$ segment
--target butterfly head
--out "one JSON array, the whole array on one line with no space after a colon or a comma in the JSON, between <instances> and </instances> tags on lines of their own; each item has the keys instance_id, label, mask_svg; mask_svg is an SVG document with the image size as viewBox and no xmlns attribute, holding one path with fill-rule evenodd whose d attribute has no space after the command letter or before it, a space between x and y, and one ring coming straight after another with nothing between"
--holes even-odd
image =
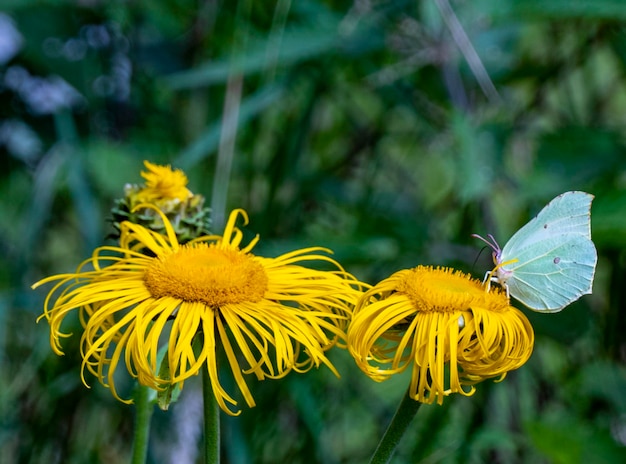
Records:
<instances>
[{"instance_id":1,"label":"butterfly head","mask_svg":"<svg viewBox=\"0 0 626 464\"><path fill-rule=\"evenodd\" d=\"M501 286L507 288L507 292L508 294L507 282L513 275L513 271L507 269L504 267L518 261L517 259L508 260L504 262L502 260L502 250L492 234L488 234L486 239L481 236L473 233L472 236L481 240L487 244L492 250L492 256L495 267L491 271L487 273L486 281L489 282L494 281L498 282ZM489 286L486 287L488 290Z\"/></svg>"},{"instance_id":2,"label":"butterfly head","mask_svg":"<svg viewBox=\"0 0 626 464\"><path fill-rule=\"evenodd\" d=\"M504 264L509 264L518 260L512 260L505 263L498 263L492 272L495 276L496 279L500 285L504 286L511 276L512 278L513 272L504 268Z\"/></svg>"}]
</instances>

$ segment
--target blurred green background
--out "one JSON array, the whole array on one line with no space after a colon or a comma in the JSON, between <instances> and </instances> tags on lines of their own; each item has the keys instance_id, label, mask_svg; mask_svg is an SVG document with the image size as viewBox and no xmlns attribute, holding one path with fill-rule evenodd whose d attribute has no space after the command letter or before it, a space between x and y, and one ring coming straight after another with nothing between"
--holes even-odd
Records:
<instances>
[{"instance_id":1,"label":"blurred green background","mask_svg":"<svg viewBox=\"0 0 626 464\"><path fill-rule=\"evenodd\" d=\"M398 270L424 264L455 266L482 277L491 259L470 233L494 234L502 244L555 195L572 189L593 192L592 231L599 255L594 291L557 315L528 314L537 334L532 360L501 383L484 382L473 397L452 396L442 405L423 406L395 456L395 463L626 463L626 5L620 0L479 0L379 1L287 0L265 1L182 0L142 1L2 0L0 12L0 463L127 463L131 446L134 407L119 403L91 377L91 390L81 384L78 335L66 341L64 358L51 353L47 323L36 324L46 291L31 292L30 285L46 275L71 271L112 231L106 219L114 198L121 197L125 183L139 183L143 159L184 169L192 190L218 202L227 187L227 208L244 207L252 217L246 232L262 234L256 252L270 256L299 247L326 245L349 271L372 284ZM252 385L258 406L223 422L223 450L225 463L358 463L367 461L408 385L407 375L377 385L362 374L344 350L332 350L331 357L342 374L339 380L326 369ZM193 379L170 411L154 413L150 452L151 463L194 463L201 438L199 381ZM68 320L65 329L79 333L78 320Z\"/></svg>"}]
</instances>

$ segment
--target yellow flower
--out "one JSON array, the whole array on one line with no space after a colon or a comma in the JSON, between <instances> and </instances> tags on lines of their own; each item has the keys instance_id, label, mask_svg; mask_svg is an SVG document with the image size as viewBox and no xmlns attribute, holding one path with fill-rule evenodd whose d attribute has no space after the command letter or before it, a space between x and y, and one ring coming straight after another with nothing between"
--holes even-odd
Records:
<instances>
[{"instance_id":1,"label":"yellow flower","mask_svg":"<svg viewBox=\"0 0 626 464\"><path fill-rule=\"evenodd\" d=\"M134 192L133 205L140 203L158 204L162 202L172 202L176 203L185 201L193 196L192 192L186 188L188 180L183 171L178 169L172 170L170 166L160 166L144 160L144 164L149 172L141 172L142 177L146 180L146 186Z\"/></svg>"},{"instance_id":2,"label":"yellow flower","mask_svg":"<svg viewBox=\"0 0 626 464\"><path fill-rule=\"evenodd\" d=\"M141 172L142 177L146 180L145 185L126 184L125 188L124 197L115 200L115 204L111 211L113 218L113 224L115 231L111 236L118 239L121 228L121 223L127 220L133 223L141 225L163 235L167 235L166 228L157 210L164 214L172 226L180 243L185 243L190 240L210 233L210 210L204 206L205 198L199 194L194 194L186 187L188 179L182 170L174 170L169 166L160 166L147 161L143 161L148 172Z\"/></svg>"},{"instance_id":3,"label":"yellow flower","mask_svg":"<svg viewBox=\"0 0 626 464\"><path fill-rule=\"evenodd\" d=\"M367 291L356 306L348 332L348 348L360 368L374 380L381 381L408 368L413 370L408 394L418 402L443 404L443 397L455 392L468 396L475 392L474 384L488 378L503 379L508 371L516 369L525 363L531 355L534 342L534 334L528 319L518 310L510 305L506 294L497 289L486 292L480 281L454 269L419 266L413 269L399 271Z\"/></svg>"},{"instance_id":4,"label":"yellow flower","mask_svg":"<svg viewBox=\"0 0 626 464\"><path fill-rule=\"evenodd\" d=\"M238 216L248 217L243 210L232 211L222 236L205 236L181 245L166 217L161 213L168 235L162 235L128 221L121 223L120 247L102 246L73 273L48 277L36 283L33 288L49 282L57 282L46 297L43 316L49 321L51 346L57 354L62 354L60 339L71 335L62 333L61 326L66 316L77 308L84 329L81 340L82 378L85 385L84 368L90 371L122 401L115 388L114 374L119 364L124 362L129 373L142 384L161 391L183 383L203 367L207 369L216 399L221 408L229 414L239 414L226 406L238 404L224 389L218 377L218 351L225 352L224 364L228 366L247 404L252 408L255 404L245 380L246 375L255 375L257 379L280 378L292 370L302 372L323 364L338 374L324 353L338 341L345 340L345 329L353 307L361 294L358 282L318 247L297 250L275 258L263 258L250 253L259 237L242 247L243 234L235 225ZM325 261L334 267L334 271L313 270L297 264L310 260ZM163 344L167 346L166 360L169 368L163 376L156 356Z\"/></svg>"}]
</instances>

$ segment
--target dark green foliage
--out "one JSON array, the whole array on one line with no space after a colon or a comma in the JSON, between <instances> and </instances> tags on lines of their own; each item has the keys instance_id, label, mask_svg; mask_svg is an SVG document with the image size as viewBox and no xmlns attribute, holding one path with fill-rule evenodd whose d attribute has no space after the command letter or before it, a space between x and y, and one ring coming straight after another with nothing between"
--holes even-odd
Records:
<instances>
[{"instance_id":1,"label":"dark green foliage","mask_svg":"<svg viewBox=\"0 0 626 464\"><path fill-rule=\"evenodd\" d=\"M346 269L372 284L395 271L421 264L452 265L482 277L491 266L490 256L469 235L492 233L502 244L557 193L581 189L597 195L592 207L592 234L600 255L593 293L556 315L529 314L536 332L536 349L529 363L499 383L480 383L475 397L450 397L443 406L423 406L393 462L613 463L625 461L626 263L626 8L621 0L450 2L486 73L477 73L447 28L435 1L348 2L332 0L100 2L10 0L1 6L22 38L16 53L0 63L0 417L0 462L55 463L125 462L130 454L133 407L120 404L88 374L91 390L80 384L79 324L68 321L63 359L51 353L46 322L37 323L45 290L31 291L30 284L46 275L71 271L113 232L108 213L127 183L139 184L144 159L184 169L190 180L189 188L211 200L218 149L224 150L222 126L228 91L238 112L227 208L245 207L251 220L244 233L262 235L255 252L271 256L294 248L328 246ZM258 406L223 422L224 463L344 463L367 461L404 393L409 373L375 385L359 371L345 351L330 354L342 376L337 380L327 369L251 384ZM150 454L152 462L164 462L173 448L200 445L179 426L186 396L198 395L198 384L190 381L167 413L155 412ZM119 385L128 397L133 385ZM498 94L484 92L491 82Z\"/></svg>"}]
</instances>

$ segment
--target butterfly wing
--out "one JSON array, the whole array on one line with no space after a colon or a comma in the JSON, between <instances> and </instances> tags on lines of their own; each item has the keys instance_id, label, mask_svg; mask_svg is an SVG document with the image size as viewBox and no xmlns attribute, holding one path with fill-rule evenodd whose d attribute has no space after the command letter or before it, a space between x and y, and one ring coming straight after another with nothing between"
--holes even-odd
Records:
<instances>
[{"instance_id":1,"label":"butterfly wing","mask_svg":"<svg viewBox=\"0 0 626 464\"><path fill-rule=\"evenodd\" d=\"M593 195L583 192L573 191L564 193L556 197L541 210L537 216L530 221L517 232L513 236L503 248L502 255L508 255L513 251L522 250L536 242L543 241L560 234L580 234L590 238L591 234L590 227L590 211Z\"/></svg>"},{"instance_id":2,"label":"butterfly wing","mask_svg":"<svg viewBox=\"0 0 626 464\"><path fill-rule=\"evenodd\" d=\"M508 266L507 270L511 271L512 275L506 282L511 295L531 309L544 312L558 312L582 295L591 293L597 258L596 250L592 241L583 235L577 234L564 234L535 243L533 246L518 254L519 261Z\"/></svg>"},{"instance_id":3,"label":"butterfly wing","mask_svg":"<svg viewBox=\"0 0 626 464\"><path fill-rule=\"evenodd\" d=\"M548 312L557 312L584 294L591 293L592 284L597 260L597 252L591 239L590 224L590 209L593 195L583 192L566 192L553 199L539 214L517 232L502 249L499 262L505 263L511 260L518 259L515 263L502 265L502 270L510 275L506 282L511 295L533 310Z\"/></svg>"}]
</instances>

